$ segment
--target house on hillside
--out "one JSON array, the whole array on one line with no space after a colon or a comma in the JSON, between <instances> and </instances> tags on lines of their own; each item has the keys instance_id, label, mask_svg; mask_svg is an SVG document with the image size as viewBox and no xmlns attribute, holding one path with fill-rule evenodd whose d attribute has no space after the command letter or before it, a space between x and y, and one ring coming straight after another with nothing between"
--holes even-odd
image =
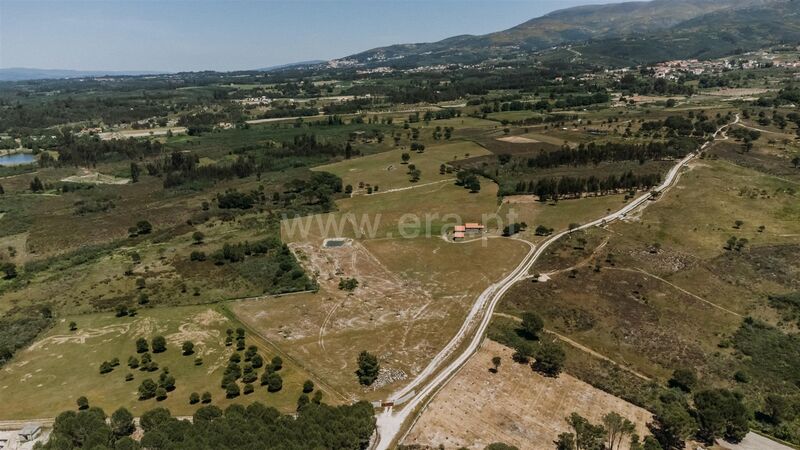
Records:
<instances>
[{"instance_id":1,"label":"house on hillside","mask_svg":"<svg viewBox=\"0 0 800 450\"><path fill-rule=\"evenodd\" d=\"M458 225L454 226L453 236L453 240L456 241L465 239L469 235L475 235L479 234L483 232L485 228L484 226L478 223L467 223L464 225Z\"/></svg>"}]
</instances>

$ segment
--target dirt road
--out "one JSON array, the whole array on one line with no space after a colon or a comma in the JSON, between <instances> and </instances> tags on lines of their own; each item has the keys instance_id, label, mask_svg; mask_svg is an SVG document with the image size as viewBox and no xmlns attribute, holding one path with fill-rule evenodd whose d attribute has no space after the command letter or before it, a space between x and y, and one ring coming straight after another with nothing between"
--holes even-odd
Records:
<instances>
[{"instance_id":1,"label":"dirt road","mask_svg":"<svg viewBox=\"0 0 800 450\"><path fill-rule=\"evenodd\" d=\"M646 206L654 197L649 193L637 198L619 210L588 223L572 229L562 231L552 236L538 247L531 245L531 250L514 270L500 282L489 287L478 297L460 330L448 344L413 381L392 395L388 401L398 407L388 407L377 418L378 436L374 448L378 450L388 449L397 441L407 422L415 417L419 407L424 406L463 366L478 349L491 320L494 309L503 296L516 282L526 278L532 266L551 244L571 233L597 226L604 226L609 223L624 218L633 211ZM703 144L696 152L688 154L676 164L667 174L663 183L653 190L658 196L664 193L678 180L681 169L714 141L721 132L726 140L724 133L725 128L740 122L738 113L734 121L717 129L710 140ZM458 355L454 353L468 339L468 343ZM439 371L440 366L449 361L447 365Z\"/></svg>"}]
</instances>

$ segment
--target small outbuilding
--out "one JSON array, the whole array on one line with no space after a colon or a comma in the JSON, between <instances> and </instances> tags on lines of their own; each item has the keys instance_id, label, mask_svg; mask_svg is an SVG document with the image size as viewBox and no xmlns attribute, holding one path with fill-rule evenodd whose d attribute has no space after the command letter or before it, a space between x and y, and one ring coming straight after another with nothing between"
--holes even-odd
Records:
<instances>
[{"instance_id":1,"label":"small outbuilding","mask_svg":"<svg viewBox=\"0 0 800 450\"><path fill-rule=\"evenodd\" d=\"M485 228L482 224L476 223L466 223L464 227L465 228L465 232L470 233L478 233L483 232L484 228Z\"/></svg>"},{"instance_id":2,"label":"small outbuilding","mask_svg":"<svg viewBox=\"0 0 800 450\"><path fill-rule=\"evenodd\" d=\"M36 440L40 435L42 430L41 426L37 424L29 423L24 426L18 433L19 439L22 442L30 442Z\"/></svg>"}]
</instances>

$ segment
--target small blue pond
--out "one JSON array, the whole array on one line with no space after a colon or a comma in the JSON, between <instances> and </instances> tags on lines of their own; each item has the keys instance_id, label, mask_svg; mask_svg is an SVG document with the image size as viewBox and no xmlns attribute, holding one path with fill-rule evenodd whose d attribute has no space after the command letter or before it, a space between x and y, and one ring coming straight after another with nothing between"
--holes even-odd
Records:
<instances>
[{"instance_id":1,"label":"small blue pond","mask_svg":"<svg viewBox=\"0 0 800 450\"><path fill-rule=\"evenodd\" d=\"M32 163L36 161L35 155L28 153L17 153L13 154L0 156L0 166L9 166L27 164Z\"/></svg>"}]
</instances>

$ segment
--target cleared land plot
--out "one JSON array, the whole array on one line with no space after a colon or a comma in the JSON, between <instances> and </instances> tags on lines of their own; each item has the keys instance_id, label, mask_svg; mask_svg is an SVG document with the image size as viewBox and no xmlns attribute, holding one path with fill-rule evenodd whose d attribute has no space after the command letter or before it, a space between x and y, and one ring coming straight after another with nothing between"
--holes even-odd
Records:
<instances>
[{"instance_id":1,"label":"cleared land plot","mask_svg":"<svg viewBox=\"0 0 800 450\"><path fill-rule=\"evenodd\" d=\"M107 184L122 185L130 183L131 180L127 178L122 178L91 171L85 168L80 175L75 175L61 179L62 182L96 184Z\"/></svg>"},{"instance_id":2,"label":"cleared land plot","mask_svg":"<svg viewBox=\"0 0 800 450\"><path fill-rule=\"evenodd\" d=\"M50 417L58 411L73 410L78 396L87 395L91 404L112 411L123 405L136 415L158 406L169 408L175 415L191 415L199 405L189 405L189 393L211 391L214 404L223 408L230 403L250 403L257 400L286 412L293 411L307 374L287 360L279 372L283 378L283 390L271 394L256 381L256 392L228 400L219 384L229 357L235 350L235 346L225 347L226 329L241 326L238 322L227 317L219 306L194 306L142 310L136 317L118 318L109 313L65 317L52 329L0 370L0 392L5 406L0 411L0 419L17 419ZM165 336L168 349L162 353L150 353L160 368L155 373L128 368L127 363L129 356L142 357L135 350L134 341L141 336L150 340L155 335ZM165 366L176 379L176 387L164 401L138 400L137 388L144 379L157 379ZM251 334L246 337L246 345L256 345L268 365L274 354L264 342ZM99 374L100 363L119 357L120 363L111 373ZM186 339L195 343L195 355L182 356L181 345ZM68 324L74 320L79 328L70 332ZM203 358L202 365L194 365L195 357ZM124 380L127 373L133 374L133 381ZM332 395L326 395L326 401L337 401Z\"/></svg>"},{"instance_id":3,"label":"cleared land plot","mask_svg":"<svg viewBox=\"0 0 800 450\"><path fill-rule=\"evenodd\" d=\"M522 258L527 248L516 241L495 239L459 245L447 243L438 237L430 238L363 241L340 247L322 249L316 244L292 244L301 262L308 271L317 275L321 291L315 294L302 294L273 299L237 302L232 307L237 316L293 358L346 394L378 400L399 386L398 382L416 375L456 332L475 298L489 284L498 280ZM354 374L357 355L363 349L379 356L383 371L375 385L369 388L360 387ZM359 280L359 287L350 293L338 289L339 279L351 277Z\"/></svg>"},{"instance_id":4,"label":"cleared land plot","mask_svg":"<svg viewBox=\"0 0 800 450\"><path fill-rule=\"evenodd\" d=\"M529 138L521 136L509 136L501 138L497 138L498 141L506 142L516 144L536 143L541 142L534 139Z\"/></svg>"},{"instance_id":5,"label":"cleared land plot","mask_svg":"<svg viewBox=\"0 0 800 450\"><path fill-rule=\"evenodd\" d=\"M522 449L551 449L559 433L570 431L564 418L573 412L579 413L594 423L599 423L602 415L610 411L615 411L635 423L640 436L647 435L645 424L652 418L649 412L597 389L567 374L563 374L556 378L547 378L533 372L529 366L514 363L511 358L512 349L487 340L479 351L427 407L404 441L404 445L418 444L432 447L459 448L482 449L492 442L504 442ZM502 360L498 373L490 373L492 356L501 356Z\"/></svg>"}]
</instances>

